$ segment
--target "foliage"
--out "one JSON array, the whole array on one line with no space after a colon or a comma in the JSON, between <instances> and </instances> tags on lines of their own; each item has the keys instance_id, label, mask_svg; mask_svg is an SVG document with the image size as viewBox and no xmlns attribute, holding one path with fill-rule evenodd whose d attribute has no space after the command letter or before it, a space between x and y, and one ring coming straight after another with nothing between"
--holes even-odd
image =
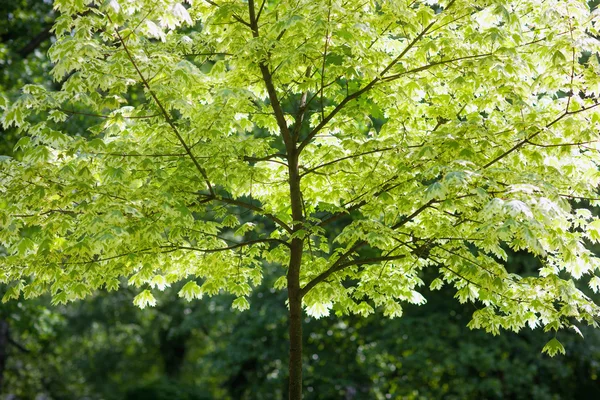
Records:
<instances>
[{"instance_id":1,"label":"foliage","mask_svg":"<svg viewBox=\"0 0 600 400\"><path fill-rule=\"evenodd\" d=\"M193 389L183 387L179 384L173 383L167 381L165 382L157 382L147 386L130 391L126 396L126 400L169 400L174 398L184 400L203 400L210 399L210 397L199 395L198 392Z\"/></svg>"},{"instance_id":2,"label":"foliage","mask_svg":"<svg viewBox=\"0 0 600 400\"><path fill-rule=\"evenodd\" d=\"M0 0L0 18L3 22L0 26L0 104L5 104L8 99L13 99L18 96L20 89L26 84L51 84L51 80L46 77L52 66L45 54L49 47L50 30L54 18L51 3L37 0ZM4 128L0 126L0 134L2 138L0 146L0 155L12 154L12 147L15 143L17 137L15 128Z\"/></svg>"},{"instance_id":3,"label":"foliage","mask_svg":"<svg viewBox=\"0 0 600 400\"><path fill-rule=\"evenodd\" d=\"M390 318L403 315L403 303L424 304L422 270L438 270L432 289L452 287L459 302L479 305L468 325L497 335L502 328L518 331L527 326L555 332L582 322L595 326L599 308L572 280L582 278L598 291L598 260L588 248L600 240L600 220L571 200L588 200L598 205L598 96L600 85L597 32L598 16L585 1L449 1L435 2L283 1L247 2L113 0L104 2L57 0L56 41L49 52L58 89L26 84L21 97L10 104L3 96L3 124L24 134L15 147L15 156L0 159L0 243L5 247L0 282L11 284L3 300L51 293L56 305L83 298L97 289L117 290L123 280L140 289L134 301L141 307L156 305L159 291L184 280L179 295L189 300L226 292L235 296L231 307L246 310L253 288L261 283L265 269L277 269L276 289L287 289L292 321L299 316L295 307L301 300L308 315L370 315L377 308ZM519 275L506 266L507 249L529 251L540 265L535 274ZM75 134L62 124L75 114L97 120ZM565 351L554 338L543 348L550 354ZM253 218L235 215L241 209Z\"/></svg>"}]
</instances>

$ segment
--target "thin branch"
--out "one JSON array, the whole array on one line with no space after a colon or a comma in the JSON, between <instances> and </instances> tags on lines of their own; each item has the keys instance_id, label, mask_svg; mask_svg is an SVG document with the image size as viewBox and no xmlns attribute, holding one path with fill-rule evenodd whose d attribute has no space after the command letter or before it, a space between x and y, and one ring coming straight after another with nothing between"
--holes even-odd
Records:
<instances>
[{"instance_id":1,"label":"thin branch","mask_svg":"<svg viewBox=\"0 0 600 400\"><path fill-rule=\"evenodd\" d=\"M329 26L331 18L331 0L330 0L328 10L326 32L325 39L325 43L324 47L322 64L321 71L321 83L320 94L321 116L324 120L324 94L325 68L328 49L329 43Z\"/></svg>"},{"instance_id":2,"label":"thin branch","mask_svg":"<svg viewBox=\"0 0 600 400\"><path fill-rule=\"evenodd\" d=\"M371 49L376 42L380 39L380 37L384 35L395 22L396 21L393 21L389 23L375 39L373 39L367 49Z\"/></svg>"},{"instance_id":3,"label":"thin branch","mask_svg":"<svg viewBox=\"0 0 600 400\"><path fill-rule=\"evenodd\" d=\"M52 25L47 25L41 32L35 36L22 48L17 52L22 58L26 58L30 54L36 50L43 42L52 37Z\"/></svg>"},{"instance_id":4,"label":"thin branch","mask_svg":"<svg viewBox=\"0 0 600 400\"><path fill-rule=\"evenodd\" d=\"M406 253L401 255L393 256L385 256L361 259L354 260L339 264L335 268L331 268L323 272L316 277L308 283L305 287L301 289L301 296L303 296L307 293L319 283L323 281L329 277L332 273L337 272L350 266L357 265L375 264L387 261L397 260L406 258L407 257Z\"/></svg>"},{"instance_id":5,"label":"thin branch","mask_svg":"<svg viewBox=\"0 0 600 400\"><path fill-rule=\"evenodd\" d=\"M80 213L68 210L55 209L51 209L37 214L15 214L11 215L14 217L21 218L28 218L42 216L56 213L74 216L82 213Z\"/></svg>"},{"instance_id":6,"label":"thin branch","mask_svg":"<svg viewBox=\"0 0 600 400\"><path fill-rule=\"evenodd\" d=\"M292 137L294 141L298 138L302 125L308 105L307 101L308 93L308 88L302 95L301 97L298 111L295 117L295 123L294 128L292 132ZM308 66L305 75L306 78L310 77L311 73L311 66Z\"/></svg>"},{"instance_id":7,"label":"thin branch","mask_svg":"<svg viewBox=\"0 0 600 400\"><path fill-rule=\"evenodd\" d=\"M546 148L559 147L580 146L587 144L596 143L600 142L597 140L588 141L580 142L569 143L549 144L543 144L532 142L528 140L527 139L527 144L533 145L533 146Z\"/></svg>"},{"instance_id":8,"label":"thin branch","mask_svg":"<svg viewBox=\"0 0 600 400\"><path fill-rule=\"evenodd\" d=\"M266 0L263 0L260 7L259 6L259 10L256 16L256 22L258 23L259 20L261 15L266 2Z\"/></svg>"},{"instance_id":9,"label":"thin branch","mask_svg":"<svg viewBox=\"0 0 600 400\"><path fill-rule=\"evenodd\" d=\"M66 261L60 263L62 264L67 265L84 265L103 262L113 260L119 258L125 257L130 255L145 254L162 254L169 253L179 250L173 246L163 246L163 248L169 248L169 250L165 250L157 252L150 250L154 250L154 248L146 248L119 254L103 258L93 258L89 260L85 261L70 262Z\"/></svg>"},{"instance_id":10,"label":"thin branch","mask_svg":"<svg viewBox=\"0 0 600 400\"><path fill-rule=\"evenodd\" d=\"M224 241L230 243L237 245L237 244L248 243L246 242L237 242L233 240L225 238L221 236L202 231L196 230L189 228L187 228L188 230L202 234L202 235L211 236ZM259 239L265 242L274 242L282 244L289 247L289 243L286 241L281 239L271 238L266 238L264 239Z\"/></svg>"},{"instance_id":11,"label":"thin branch","mask_svg":"<svg viewBox=\"0 0 600 400\"><path fill-rule=\"evenodd\" d=\"M503 298L519 303L524 302L524 300L518 299L514 299L505 295L490 289L484 287L480 284L473 281L467 278L450 268L444 265L439 261L435 261L440 268L447 270L467 283L477 287L481 289L489 291Z\"/></svg>"},{"instance_id":12,"label":"thin branch","mask_svg":"<svg viewBox=\"0 0 600 400\"><path fill-rule=\"evenodd\" d=\"M103 258L93 258L87 261L71 262L62 262L62 264L69 265L82 265L98 263L113 260L131 255L146 254L162 254L171 253L180 250L185 250L196 251L206 253L212 253L230 250L246 246L248 246L260 243L264 243L275 242L289 246L289 244L283 240L266 238L268 239L260 239L247 241L226 247L209 249L203 249L190 246L168 245L158 246L157 248L164 250L160 251L154 251L156 248L145 248L134 251L119 254Z\"/></svg>"},{"instance_id":13,"label":"thin branch","mask_svg":"<svg viewBox=\"0 0 600 400\"><path fill-rule=\"evenodd\" d=\"M199 53L191 53L181 55L184 57L205 56L231 56L235 55L233 53L221 52L203 52Z\"/></svg>"},{"instance_id":14,"label":"thin branch","mask_svg":"<svg viewBox=\"0 0 600 400\"><path fill-rule=\"evenodd\" d=\"M397 260L406 258L407 257L406 253L401 255L391 256L385 256L369 258L353 260L338 265L337 269L338 271L347 267L355 265L375 264L380 262Z\"/></svg>"},{"instance_id":15,"label":"thin branch","mask_svg":"<svg viewBox=\"0 0 600 400\"><path fill-rule=\"evenodd\" d=\"M288 157L284 154L276 153L278 154L273 154L262 157L257 157L245 156L243 157L244 161L253 162L267 161L271 161L275 158L279 157L285 159ZM288 165L284 163L279 161L274 161L282 164L287 166Z\"/></svg>"},{"instance_id":16,"label":"thin branch","mask_svg":"<svg viewBox=\"0 0 600 400\"><path fill-rule=\"evenodd\" d=\"M272 75L267 65L263 61L259 61L259 66L267 91L270 102L275 115L276 120L281 132L284 142L289 153L294 145L292 138L287 125L282 107L278 98L276 90L273 81ZM254 0L248 0L248 5L250 20L249 26L252 31L253 38L259 38L259 30L255 13Z\"/></svg>"},{"instance_id":17,"label":"thin branch","mask_svg":"<svg viewBox=\"0 0 600 400\"><path fill-rule=\"evenodd\" d=\"M336 221L346 215L350 212L355 210L363 206L369 202L364 200L347 208L343 211L333 215L324 220L319 223L319 226L323 226L335 221ZM381 185L381 189L373 194L373 197L377 197L382 194L391 190L403 184L408 182L413 179L406 180L392 184L392 183L399 175L395 175L386 181ZM358 200L368 194L371 189L364 192L360 195L351 200L342 206L344 207L348 204ZM438 120L435 126L431 131L431 133L435 132L436 130L448 121ZM416 146L406 146L409 147L419 147L423 144Z\"/></svg>"},{"instance_id":18,"label":"thin branch","mask_svg":"<svg viewBox=\"0 0 600 400\"><path fill-rule=\"evenodd\" d=\"M249 210L254 211L270 219L281 227L289 233L293 233L292 228L284 222L282 220L271 214L266 212L265 210L260 207L238 200L226 198L218 196L205 196L205 199L202 200L202 203L206 203L212 201L216 201L224 203L238 206Z\"/></svg>"},{"instance_id":19,"label":"thin branch","mask_svg":"<svg viewBox=\"0 0 600 400\"><path fill-rule=\"evenodd\" d=\"M408 216L403 218L397 223L390 228L395 230L403 226L407 223L411 221L437 201L435 200L430 200L417 209L412 213Z\"/></svg>"},{"instance_id":20,"label":"thin branch","mask_svg":"<svg viewBox=\"0 0 600 400\"><path fill-rule=\"evenodd\" d=\"M19 343L15 341L12 337L8 337L8 342L19 350L24 353L30 353L30 350L29 350Z\"/></svg>"},{"instance_id":21,"label":"thin branch","mask_svg":"<svg viewBox=\"0 0 600 400\"><path fill-rule=\"evenodd\" d=\"M302 297L318 284L326 279L334 273L352 265L358 265L361 261L360 259L347 262L344 262L350 255L368 243L362 240L353 245L350 249L343 253L329 268L307 283L301 290L301 297ZM398 229L414 219L435 201L431 200L406 217L402 218L398 223L392 226L392 229ZM364 260L373 260L372 258L370 259L362 259ZM369 261L367 263L373 263Z\"/></svg>"},{"instance_id":22,"label":"thin branch","mask_svg":"<svg viewBox=\"0 0 600 400\"><path fill-rule=\"evenodd\" d=\"M540 129L521 141L511 148L487 163L480 168L484 169L487 168L499 161L530 142L530 140L537 136L545 130L549 128L557 123L562 120L566 116L580 113L596 107L600 105L600 103L596 103L592 105L587 107L582 107L581 109L574 111L568 111L564 112L552 121L545 126L544 128Z\"/></svg>"},{"instance_id":23,"label":"thin branch","mask_svg":"<svg viewBox=\"0 0 600 400\"><path fill-rule=\"evenodd\" d=\"M519 303L526 302L530 302L529 300L517 299L508 296L491 289L485 287L478 283L477 283L470 279L465 277L452 269L444 265L441 261L428 257L428 258L436 263L439 267L447 270L464 281L477 287L495 294L507 300L513 301Z\"/></svg>"},{"instance_id":24,"label":"thin branch","mask_svg":"<svg viewBox=\"0 0 600 400\"><path fill-rule=\"evenodd\" d=\"M319 169L342 161L363 156L363 155L367 155L375 153L388 151L392 150L396 150L399 148L394 146L392 147L382 148L351 155L347 156L316 166L312 168L307 168L300 176L302 177Z\"/></svg>"},{"instance_id":25,"label":"thin branch","mask_svg":"<svg viewBox=\"0 0 600 400\"><path fill-rule=\"evenodd\" d=\"M141 24L145 22L150 15L156 8L157 7L155 4L155 6L151 8L139 22L130 30L129 34L126 34L128 35L124 37L124 41L127 41L130 36L135 33L135 32L139 27Z\"/></svg>"},{"instance_id":26,"label":"thin branch","mask_svg":"<svg viewBox=\"0 0 600 400\"><path fill-rule=\"evenodd\" d=\"M389 82L397 79L403 76L410 74L424 71L437 66L448 64L454 62L471 59L475 59L489 57L493 56L493 53L484 53L482 54L472 55L443 60L435 62L419 67L415 68L396 74L383 77L381 79L382 82Z\"/></svg>"},{"instance_id":27,"label":"thin branch","mask_svg":"<svg viewBox=\"0 0 600 400\"><path fill-rule=\"evenodd\" d=\"M172 157L176 158L187 157L187 153L148 153L144 154L128 153L105 153L101 152L95 153L87 152L82 154L99 155L113 157Z\"/></svg>"},{"instance_id":28,"label":"thin branch","mask_svg":"<svg viewBox=\"0 0 600 400\"><path fill-rule=\"evenodd\" d=\"M568 113L571 102L574 92L573 88L573 84L575 72L576 54L574 45L573 47L572 45L572 57L570 77L570 81L569 85L570 89L568 96L567 104L565 108L565 112ZM573 28L571 22L569 18L569 23L571 43L573 44L574 39L573 36Z\"/></svg>"},{"instance_id":29,"label":"thin branch","mask_svg":"<svg viewBox=\"0 0 600 400\"><path fill-rule=\"evenodd\" d=\"M361 89L347 96L326 116L321 121L307 136L300 144L298 148L298 154L308 145L321 129L343 109L347 103L357 98L375 86L381 79L379 76L383 76L401 60L430 30L438 20L434 20L421 31L405 48L398 56L394 59L380 72L378 77L375 78L364 87ZM456 0L451 0L446 8L446 10L452 6Z\"/></svg>"},{"instance_id":30,"label":"thin branch","mask_svg":"<svg viewBox=\"0 0 600 400\"><path fill-rule=\"evenodd\" d=\"M163 106L150 86L148 82L141 72L134 60L132 55L130 52L117 27L115 27L115 32L125 51L129 59L146 88L159 108L169 126L171 127L177 138L184 148L187 153L206 182L209 191L214 197L215 193L205 170L198 162L196 158L176 127L171 117ZM113 23L108 14L107 17L111 23Z\"/></svg>"},{"instance_id":31,"label":"thin branch","mask_svg":"<svg viewBox=\"0 0 600 400\"><path fill-rule=\"evenodd\" d=\"M289 247L290 245L286 242L282 240L276 239L257 239L239 243L225 247L209 249L205 249L189 246L165 246L165 248L175 247L178 249L195 251L205 253L213 253L231 250L242 247L250 246L255 244L264 243L270 243L274 242L276 243L283 244Z\"/></svg>"},{"instance_id":32,"label":"thin branch","mask_svg":"<svg viewBox=\"0 0 600 400\"><path fill-rule=\"evenodd\" d=\"M600 201L600 198L592 198L580 196L576 196L564 194L559 194L559 196L572 199L575 200L597 201Z\"/></svg>"},{"instance_id":33,"label":"thin branch","mask_svg":"<svg viewBox=\"0 0 600 400\"><path fill-rule=\"evenodd\" d=\"M324 226L335 221L336 221L349 213L358 209L369 203L366 199L349 207L345 208L345 210L331 216L324 220L319 223L319 226ZM381 189L373 194L372 198L375 198L386 192L390 191L399 186L417 178L413 177L413 178L392 184L395 179L399 177L398 175L394 175L383 184ZM350 203L358 200L368 194L370 190L367 190L347 203L346 205Z\"/></svg>"},{"instance_id":34,"label":"thin branch","mask_svg":"<svg viewBox=\"0 0 600 400\"><path fill-rule=\"evenodd\" d=\"M347 259L348 256L366 244L368 242L360 240L362 241L357 242L348 250L339 257L329 268L318 275L307 283L300 291L300 297L302 297L315 287L316 285L325 280L334 273L340 271L339 265L341 265L343 260Z\"/></svg>"},{"instance_id":35,"label":"thin branch","mask_svg":"<svg viewBox=\"0 0 600 400\"><path fill-rule=\"evenodd\" d=\"M250 23L247 22L237 15L232 13L232 17L237 21L248 27L251 27ZM218 4L211 0L204 0L209 4L220 8L222 6Z\"/></svg>"},{"instance_id":36,"label":"thin branch","mask_svg":"<svg viewBox=\"0 0 600 400\"><path fill-rule=\"evenodd\" d=\"M475 282L465 277L453 270L444 265L441 261L434 259L429 253L426 258L436 263L439 267L447 270L467 282L473 285L482 289L487 290L493 293L506 299L511 300L517 302L529 302L526 300L514 299L503 294L482 286L482 285ZM404 244L408 247L413 250L413 253L420 251L418 247L416 248L407 243ZM433 244L432 247L439 248L439 244ZM465 260L473 263L476 267L481 265L474 263L467 259ZM516 283L512 279L511 282ZM484 268L486 271L488 270Z\"/></svg>"},{"instance_id":37,"label":"thin branch","mask_svg":"<svg viewBox=\"0 0 600 400\"><path fill-rule=\"evenodd\" d=\"M436 249L437 248L462 259L473 265L478 267L485 271L489 274L496 277L501 278L503 278L497 273L487 268L480 263L474 261L465 256L462 255L452 250L447 249L441 245L436 245ZM514 283L518 283L513 280L509 278L504 278L506 279Z\"/></svg>"},{"instance_id":38,"label":"thin branch","mask_svg":"<svg viewBox=\"0 0 600 400\"><path fill-rule=\"evenodd\" d=\"M126 119L145 119L157 117L161 116L161 114L157 114L145 116L126 116L118 114L119 115L113 115L97 114L77 111L64 109L59 107L54 109L62 112L73 115L80 115L101 118L106 119L118 117L119 116Z\"/></svg>"},{"instance_id":39,"label":"thin branch","mask_svg":"<svg viewBox=\"0 0 600 400\"><path fill-rule=\"evenodd\" d=\"M473 11L471 11L467 13L453 19L449 20L449 21L438 26L436 28L431 30L430 33L432 33L438 30L443 28L448 25L458 21L468 16L475 15L473 14L477 13L477 10Z\"/></svg>"}]
</instances>

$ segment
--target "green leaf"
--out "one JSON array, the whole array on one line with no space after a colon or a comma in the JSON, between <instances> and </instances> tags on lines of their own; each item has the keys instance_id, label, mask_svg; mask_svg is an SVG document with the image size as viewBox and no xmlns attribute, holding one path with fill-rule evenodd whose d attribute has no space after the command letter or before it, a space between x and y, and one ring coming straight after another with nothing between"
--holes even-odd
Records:
<instances>
[{"instance_id":1,"label":"green leaf","mask_svg":"<svg viewBox=\"0 0 600 400\"><path fill-rule=\"evenodd\" d=\"M153 307L156 305L156 301L154 297L149 290L144 290L134 298L134 304L140 308L143 309L148 306Z\"/></svg>"},{"instance_id":2,"label":"green leaf","mask_svg":"<svg viewBox=\"0 0 600 400\"><path fill-rule=\"evenodd\" d=\"M553 338L543 347L542 352L547 354L553 357L558 353L565 355L565 350L562 344L555 338Z\"/></svg>"},{"instance_id":3,"label":"green leaf","mask_svg":"<svg viewBox=\"0 0 600 400\"><path fill-rule=\"evenodd\" d=\"M437 181L432 184L428 186L425 192L425 201L436 200L441 200L445 198L447 191L447 187L441 182Z\"/></svg>"},{"instance_id":4,"label":"green leaf","mask_svg":"<svg viewBox=\"0 0 600 400\"><path fill-rule=\"evenodd\" d=\"M588 237L591 241L595 243L599 243L600 241L600 220L597 219L587 225L586 233Z\"/></svg>"},{"instance_id":5,"label":"green leaf","mask_svg":"<svg viewBox=\"0 0 600 400\"><path fill-rule=\"evenodd\" d=\"M250 305L247 299L247 298L242 296L235 299L232 304L232 308L236 309L239 311L244 311L248 309L249 309Z\"/></svg>"},{"instance_id":6,"label":"green leaf","mask_svg":"<svg viewBox=\"0 0 600 400\"><path fill-rule=\"evenodd\" d=\"M555 65L562 65L565 61L566 63L566 58L564 54L559 50L556 50L553 55L552 58L552 63Z\"/></svg>"},{"instance_id":7,"label":"green leaf","mask_svg":"<svg viewBox=\"0 0 600 400\"><path fill-rule=\"evenodd\" d=\"M398 303L394 301L388 301L390 302L386 302L384 309L384 316L391 318L401 317L403 315L403 311L402 306Z\"/></svg>"},{"instance_id":8,"label":"green leaf","mask_svg":"<svg viewBox=\"0 0 600 400\"><path fill-rule=\"evenodd\" d=\"M442 288L444 284L443 280L439 278L437 278L433 280L430 285L430 290L435 291L433 290L438 290Z\"/></svg>"},{"instance_id":9,"label":"green leaf","mask_svg":"<svg viewBox=\"0 0 600 400\"><path fill-rule=\"evenodd\" d=\"M195 299L202 299L202 289L197 283L193 281L188 281L182 288L179 292L179 296L184 298L188 301Z\"/></svg>"},{"instance_id":10,"label":"green leaf","mask_svg":"<svg viewBox=\"0 0 600 400\"><path fill-rule=\"evenodd\" d=\"M600 277L596 276L592 276L589 281L589 286L592 290L594 293L598 293L600 290Z\"/></svg>"},{"instance_id":11,"label":"green leaf","mask_svg":"<svg viewBox=\"0 0 600 400\"><path fill-rule=\"evenodd\" d=\"M21 290L20 286L16 285L15 285L8 288L7 289L2 298L2 302L5 303L10 300L15 299L15 300L19 298L21 291Z\"/></svg>"}]
</instances>

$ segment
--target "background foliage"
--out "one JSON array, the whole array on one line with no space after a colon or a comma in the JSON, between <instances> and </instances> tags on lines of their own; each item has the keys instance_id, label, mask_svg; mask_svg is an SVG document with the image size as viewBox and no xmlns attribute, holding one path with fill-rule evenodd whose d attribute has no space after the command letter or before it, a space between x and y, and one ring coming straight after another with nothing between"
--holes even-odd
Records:
<instances>
[{"instance_id":1,"label":"background foliage","mask_svg":"<svg viewBox=\"0 0 600 400\"><path fill-rule=\"evenodd\" d=\"M24 354L14 346L10 348L4 393L16 394L24 400L42 392L54 399L281 399L285 390L286 321L281 293L272 293L267 283L251 298L256 306L242 313L231 313L231 300L222 297L187 303L176 297L176 286L162 294L160 307L141 310L131 304L132 292L125 290L111 294L99 293L91 299L60 307L51 307L42 300L36 305L18 302L6 318L11 325L13 338L30 351ZM418 399L586 399L599 397L600 337L596 331L584 329L585 340L574 333L561 332L558 336L567 349L567 355L553 358L541 354L540 344L548 340L548 334L526 330L519 334L504 332L497 338L465 327L473 310L450 301L444 291L428 293L428 305L407 307L403 318L388 320L375 315L365 319L358 317L328 318L307 320L306 356L306 399L378 399L395 398Z\"/></svg>"}]
</instances>

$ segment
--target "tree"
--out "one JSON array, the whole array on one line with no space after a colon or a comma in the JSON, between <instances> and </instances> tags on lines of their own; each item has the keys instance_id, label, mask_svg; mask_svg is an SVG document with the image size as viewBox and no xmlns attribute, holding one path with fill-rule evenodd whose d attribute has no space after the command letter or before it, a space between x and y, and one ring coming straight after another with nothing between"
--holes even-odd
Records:
<instances>
[{"instance_id":1,"label":"tree","mask_svg":"<svg viewBox=\"0 0 600 400\"><path fill-rule=\"evenodd\" d=\"M595 326L599 307L572 282L585 276L594 292L600 287L600 279L593 274L600 265L587 246L600 240L600 220L576 204L583 199L600 205L597 137L599 76L597 17L585 1L421 1L229 1L152 2L142 0L95 2L57 0L56 41L50 51L59 91L39 85L25 85L21 98L4 106L3 125L22 131L14 158L4 156L1 163L0 240L5 249L0 282L12 282L3 300L51 292L55 304L79 299L100 288L117 290L125 277L129 285L145 287L133 300L140 308L157 303L151 292L185 279L180 295L189 300L223 292L234 293L233 308L245 310L252 287L260 283L264 269L282 268L275 288L287 290L289 313L289 398L302 398L302 312L317 317L330 313L369 315L378 307L390 318L402 315L401 302L423 304L426 299L418 292L424 267L440 270L430 287L454 286L458 300L479 305L469 325L498 335L501 328L517 331L527 326L557 331L582 322ZM536 274L518 276L506 265L506 249L530 251L540 263ZM85 132L67 136L61 127L72 115L96 119ZM552 355L565 350L555 337L543 349ZM253 222L244 222L238 211L254 215Z\"/></svg>"}]
</instances>

